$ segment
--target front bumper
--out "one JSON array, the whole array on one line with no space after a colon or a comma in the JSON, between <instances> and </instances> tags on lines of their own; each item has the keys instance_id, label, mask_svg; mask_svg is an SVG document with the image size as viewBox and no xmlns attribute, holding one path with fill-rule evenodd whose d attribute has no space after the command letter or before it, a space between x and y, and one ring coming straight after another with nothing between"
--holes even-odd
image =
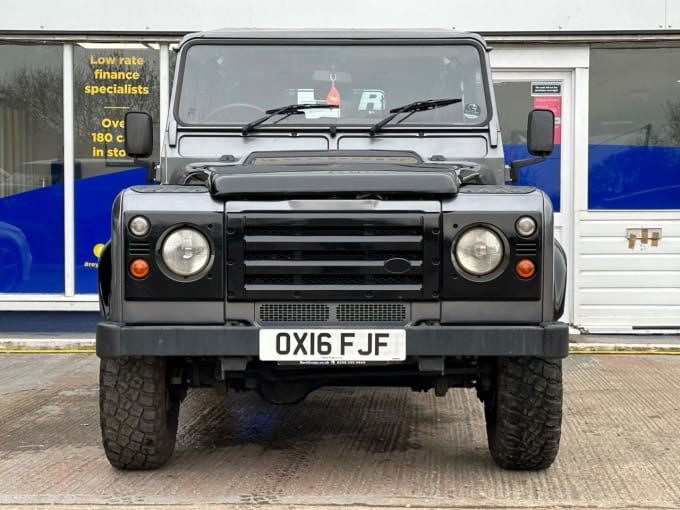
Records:
<instances>
[{"instance_id":1,"label":"front bumper","mask_svg":"<svg viewBox=\"0 0 680 510\"><path fill-rule=\"evenodd\" d=\"M120 323L105 321L98 324L96 334L96 352L99 357L149 356L216 357L245 356L257 357L259 353L259 328L250 326L164 325L127 325ZM406 357L455 356L533 356L549 358L565 358L568 353L568 326L560 321L534 325L446 325L406 327Z\"/></svg>"}]
</instances>

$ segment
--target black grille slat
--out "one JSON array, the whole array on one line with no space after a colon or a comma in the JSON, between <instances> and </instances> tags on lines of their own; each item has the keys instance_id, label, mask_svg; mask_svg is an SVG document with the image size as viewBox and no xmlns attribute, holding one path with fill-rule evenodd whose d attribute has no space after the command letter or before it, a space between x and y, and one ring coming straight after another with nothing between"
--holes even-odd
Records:
<instances>
[{"instance_id":1,"label":"black grille slat","mask_svg":"<svg viewBox=\"0 0 680 510\"><path fill-rule=\"evenodd\" d=\"M248 226L245 233L248 236L355 236L378 235L417 236L422 234L422 230L417 227L371 226L314 226L308 227L304 226L290 227L286 226L272 227L256 227Z\"/></svg>"},{"instance_id":2,"label":"black grille slat","mask_svg":"<svg viewBox=\"0 0 680 510\"><path fill-rule=\"evenodd\" d=\"M389 252L373 250L363 250L348 252L324 251L320 251L304 250L297 258L297 260L326 261L341 261L350 260L373 261L384 261L393 258L402 258L407 260L416 261L421 260L422 256L421 252L411 251L395 251ZM285 251L280 250L276 251L261 251L249 250L247 260L252 261L265 261L269 260L288 261L292 261L296 259L295 251L291 250Z\"/></svg>"},{"instance_id":3,"label":"black grille slat","mask_svg":"<svg viewBox=\"0 0 680 510\"><path fill-rule=\"evenodd\" d=\"M307 260L301 261L290 260L282 261L265 261L259 260L255 261L245 260L245 274L279 274L283 271L288 271L303 275L307 274L330 274L339 275L343 274L386 275L391 275L385 267L383 261L330 261L326 260L322 261ZM422 263L419 261L409 261L411 268L405 273L412 274L418 274L422 273Z\"/></svg>"},{"instance_id":4,"label":"black grille slat","mask_svg":"<svg viewBox=\"0 0 680 510\"><path fill-rule=\"evenodd\" d=\"M439 213L304 213L282 212L278 213L245 213L228 215L227 243L230 263L227 282L230 299L297 299L307 297L330 299L433 299L438 296L440 239Z\"/></svg>"},{"instance_id":5,"label":"black grille slat","mask_svg":"<svg viewBox=\"0 0 680 510\"><path fill-rule=\"evenodd\" d=\"M128 241L128 254L131 256L146 256L150 255L151 251L150 243L147 241Z\"/></svg>"},{"instance_id":6,"label":"black grille slat","mask_svg":"<svg viewBox=\"0 0 680 510\"><path fill-rule=\"evenodd\" d=\"M538 253L538 243L534 241L524 241L520 242L517 242L515 246L515 251L516 255L521 256L536 256Z\"/></svg>"},{"instance_id":7,"label":"black grille slat","mask_svg":"<svg viewBox=\"0 0 680 510\"><path fill-rule=\"evenodd\" d=\"M372 235L369 236L245 236L246 249L260 251L286 251L315 250L322 247L332 250L347 251L379 249L389 246L398 250L409 250L420 251L422 243L422 236L380 236Z\"/></svg>"}]
</instances>

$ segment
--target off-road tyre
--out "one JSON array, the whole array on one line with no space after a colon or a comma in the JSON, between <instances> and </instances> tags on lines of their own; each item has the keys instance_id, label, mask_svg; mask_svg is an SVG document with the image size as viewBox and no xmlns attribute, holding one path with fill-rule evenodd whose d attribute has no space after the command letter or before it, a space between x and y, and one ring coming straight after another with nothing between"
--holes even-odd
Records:
<instances>
[{"instance_id":1,"label":"off-road tyre","mask_svg":"<svg viewBox=\"0 0 680 510\"><path fill-rule=\"evenodd\" d=\"M563 388L561 359L523 358L498 358L496 366L495 387L484 400L489 451L497 464L504 469L517 470L540 470L548 468L554 461L558 452L561 433Z\"/></svg>"},{"instance_id":2,"label":"off-road tyre","mask_svg":"<svg viewBox=\"0 0 680 510\"><path fill-rule=\"evenodd\" d=\"M170 388L166 359L157 357L124 357L120 358L102 358L100 365L100 420L104 450L111 465L118 469L135 470L146 470L160 468L171 458L175 445L180 402L179 398L173 398Z\"/></svg>"}]
</instances>

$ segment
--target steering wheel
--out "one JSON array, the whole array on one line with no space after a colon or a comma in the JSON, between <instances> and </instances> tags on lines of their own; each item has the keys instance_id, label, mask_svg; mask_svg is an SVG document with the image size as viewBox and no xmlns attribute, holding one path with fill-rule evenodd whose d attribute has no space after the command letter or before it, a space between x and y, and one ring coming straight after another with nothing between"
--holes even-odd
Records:
<instances>
[{"instance_id":1,"label":"steering wheel","mask_svg":"<svg viewBox=\"0 0 680 510\"><path fill-rule=\"evenodd\" d=\"M221 120L227 120L225 119L233 116L234 120L241 121L252 120L253 110L259 114L264 114L265 110L259 106L247 103L230 103L218 107L209 112L204 118L204 121ZM243 116L238 114L239 110L243 112Z\"/></svg>"}]
</instances>

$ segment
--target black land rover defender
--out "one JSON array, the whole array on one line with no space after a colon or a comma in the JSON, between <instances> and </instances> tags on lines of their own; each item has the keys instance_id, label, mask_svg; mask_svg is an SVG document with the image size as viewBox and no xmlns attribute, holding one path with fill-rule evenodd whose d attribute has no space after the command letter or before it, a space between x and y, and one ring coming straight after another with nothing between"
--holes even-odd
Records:
<instances>
[{"instance_id":1,"label":"black land rover defender","mask_svg":"<svg viewBox=\"0 0 680 510\"><path fill-rule=\"evenodd\" d=\"M449 388L474 388L484 405L490 453L501 468L537 470L550 466L558 452L562 413L562 360L568 353L568 328L562 322L567 260L553 236L553 210L547 195L535 188L511 185L522 166L544 159L553 149L553 113L544 109L528 112L527 151L535 157L505 165L488 59L488 48L479 36L448 31L259 31L204 32L187 36L180 45L161 165L149 171L156 184L125 189L113 204L111 240L100 257L99 284L103 320L97 328L97 354L101 358L100 407L104 449L111 464L122 469L153 469L169 461L175 444L179 406L189 387L213 386L222 391L256 390L268 402L294 404L319 387L345 385L401 386L444 396ZM149 157L152 149L152 123L147 113L131 112L126 117L126 152L137 158Z\"/></svg>"}]
</instances>

